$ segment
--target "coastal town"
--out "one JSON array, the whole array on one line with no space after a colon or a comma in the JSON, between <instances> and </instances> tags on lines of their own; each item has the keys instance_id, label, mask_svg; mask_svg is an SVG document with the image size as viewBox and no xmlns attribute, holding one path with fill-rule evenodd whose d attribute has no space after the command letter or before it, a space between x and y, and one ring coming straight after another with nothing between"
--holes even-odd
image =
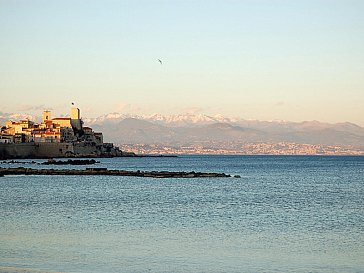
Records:
<instances>
[{"instance_id":1,"label":"coastal town","mask_svg":"<svg viewBox=\"0 0 364 273\"><path fill-rule=\"evenodd\" d=\"M94 132L92 128L84 126L81 117L79 108L72 107L70 111L70 117L58 117L52 118L52 114L50 110L45 110L42 115L42 119L41 123L37 123L28 119L17 121L8 120L4 126L0 127L0 159L15 158L41 158L64 157L104 157L123 156L118 147L114 147L112 143L103 143L103 134L100 132Z\"/></svg>"},{"instance_id":2,"label":"coastal town","mask_svg":"<svg viewBox=\"0 0 364 273\"><path fill-rule=\"evenodd\" d=\"M364 155L364 151L356 149L352 147L344 147L336 145L335 146L314 144L305 144L284 142L276 143L251 143L233 142L229 143L223 142L209 142L207 143L195 143L190 145L172 146L168 146L161 144L117 144L121 149L136 153L137 154L211 154L222 155Z\"/></svg>"},{"instance_id":3,"label":"coastal town","mask_svg":"<svg viewBox=\"0 0 364 273\"><path fill-rule=\"evenodd\" d=\"M42 122L38 124L28 119L17 121L10 120L6 122L6 125L0 128L0 143L21 143L40 142L53 143L70 142L81 141L98 144L103 144L103 136L101 132L95 132L89 127L84 127L80 114L80 109L72 106L70 113L70 117L58 117L52 118L51 111L47 110L43 111L42 118Z\"/></svg>"},{"instance_id":4,"label":"coastal town","mask_svg":"<svg viewBox=\"0 0 364 273\"><path fill-rule=\"evenodd\" d=\"M80 109L76 107L71 107L69 117L52 117L52 113L48 110L43 111L41 123L37 123L28 119L23 119L18 121L8 120L4 126L0 126L0 158L22 158L39 157L43 158L58 157L110 157L114 156L151 155L206 154L237 155L364 155L364 151L350 146L332 145L286 142L279 142L275 143L261 142L226 141L222 142L214 141L197 141L189 144L173 145L169 143L134 143L130 144L121 142L116 144L108 143L104 143L103 132L96 132L90 127L84 126L80 113Z\"/></svg>"}]
</instances>

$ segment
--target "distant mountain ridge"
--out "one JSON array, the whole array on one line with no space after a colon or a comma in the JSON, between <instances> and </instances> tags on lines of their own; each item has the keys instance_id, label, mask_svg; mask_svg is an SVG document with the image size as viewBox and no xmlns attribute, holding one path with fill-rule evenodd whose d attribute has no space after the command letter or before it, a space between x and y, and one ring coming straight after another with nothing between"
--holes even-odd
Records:
<instances>
[{"instance_id":1,"label":"distant mountain ridge","mask_svg":"<svg viewBox=\"0 0 364 273\"><path fill-rule=\"evenodd\" d=\"M216 115L212 116L201 114L196 115L194 114L163 115L159 114L147 115L139 115L116 113L111 113L95 118L87 118L83 120L89 124L101 124L104 122L108 122L112 123L119 122L124 119L132 118L149 121L155 123L163 125L175 127L194 126L204 125L208 124L221 122L222 123L233 123L237 121L237 119L226 118L221 115Z\"/></svg>"},{"instance_id":2,"label":"distant mountain ridge","mask_svg":"<svg viewBox=\"0 0 364 273\"><path fill-rule=\"evenodd\" d=\"M34 116L29 114L6 113L0 112L0 126L5 125L6 121L10 120L15 121L17 121L27 119L34 121L38 119Z\"/></svg>"},{"instance_id":3,"label":"distant mountain ridge","mask_svg":"<svg viewBox=\"0 0 364 273\"><path fill-rule=\"evenodd\" d=\"M113 113L93 119L84 119L86 124L104 133L105 139L118 143L142 143L146 144L157 143L162 143L170 145L189 145L199 142L231 142L235 141L244 142L288 142L314 144L329 145L351 146L360 149L364 149L364 128L350 122L332 124L316 121L293 122L283 121L270 121L248 120L237 118L229 118L218 115L211 116L199 114L197 115L190 114L165 116L158 114L146 116Z\"/></svg>"},{"instance_id":4,"label":"distant mountain ridge","mask_svg":"<svg viewBox=\"0 0 364 273\"><path fill-rule=\"evenodd\" d=\"M294 122L284 121L270 121L248 120L240 118L230 118L219 115L188 114L168 115L155 114L151 115L138 115L118 113L110 113L96 118L83 118L85 125L94 128L94 130L103 132L105 141L121 144L161 144L175 146L191 145L205 143L213 146L217 143L237 142L242 143L259 143L264 142L271 143L288 142L306 144L335 145L364 150L364 128L350 122L338 123L334 124L315 121ZM28 118L34 120L38 118L24 114L10 114L0 112L0 124L4 125L7 120L18 120Z\"/></svg>"}]
</instances>

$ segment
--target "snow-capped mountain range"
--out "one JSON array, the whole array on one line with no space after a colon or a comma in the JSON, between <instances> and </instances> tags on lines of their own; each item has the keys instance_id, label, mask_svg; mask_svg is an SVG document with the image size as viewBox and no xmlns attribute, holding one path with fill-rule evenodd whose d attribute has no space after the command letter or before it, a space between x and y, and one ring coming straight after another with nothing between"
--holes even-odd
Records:
<instances>
[{"instance_id":1,"label":"snow-capped mountain range","mask_svg":"<svg viewBox=\"0 0 364 273\"><path fill-rule=\"evenodd\" d=\"M25 119L32 120L34 121L40 119L34 116L29 114L13 113L4 113L0 112L0 126L3 125L5 125L6 121L10 120L15 121L23 120Z\"/></svg>"},{"instance_id":2,"label":"snow-capped mountain range","mask_svg":"<svg viewBox=\"0 0 364 273\"><path fill-rule=\"evenodd\" d=\"M364 128L349 122L332 124L315 121L294 122L284 121L270 121L248 120L241 118L230 118L219 115L188 114L168 115L155 114L153 115L135 115L116 113L112 113L91 119L84 118L85 125L91 126L95 129L103 132L106 140L118 143L163 143L171 145L178 144L180 145L198 142L229 142L233 141L248 142L289 142L315 144L332 145L350 146L364 149Z\"/></svg>"},{"instance_id":3,"label":"snow-capped mountain range","mask_svg":"<svg viewBox=\"0 0 364 273\"><path fill-rule=\"evenodd\" d=\"M236 123L240 120L236 118L228 118L221 115L188 114L190 113L183 114L169 115L156 114L148 115L139 115L116 113L111 113L95 118L83 118L84 122L90 125L96 124L99 125L105 122L110 123L120 122L121 121L128 118L132 118L152 122L158 124L174 127L195 126L205 125L209 124L218 123Z\"/></svg>"},{"instance_id":4,"label":"snow-capped mountain range","mask_svg":"<svg viewBox=\"0 0 364 273\"><path fill-rule=\"evenodd\" d=\"M181 145L202 142L271 142L269 143L288 142L314 144L349 146L364 150L364 128L350 122L332 124L316 121L293 122L285 121L270 121L248 120L241 118L231 118L220 115L188 114L166 115L157 114L149 115L139 115L120 113L110 113L96 118L83 118L84 124L93 128L94 130L103 132L105 141L117 143L126 143L130 144L137 143L143 144L159 143L171 145ZM38 120L41 118L22 114L8 114L0 112L0 124L5 125L6 120L18 120L26 118L33 120Z\"/></svg>"}]
</instances>

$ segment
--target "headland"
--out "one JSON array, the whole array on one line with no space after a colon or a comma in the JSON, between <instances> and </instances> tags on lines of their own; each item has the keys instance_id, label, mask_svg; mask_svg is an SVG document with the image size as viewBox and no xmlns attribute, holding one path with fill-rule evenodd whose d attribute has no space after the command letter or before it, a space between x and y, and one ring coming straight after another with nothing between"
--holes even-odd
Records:
<instances>
[{"instance_id":1,"label":"headland","mask_svg":"<svg viewBox=\"0 0 364 273\"><path fill-rule=\"evenodd\" d=\"M83 122L80 115L80 108L72 107L70 113L70 117L64 117L52 118L51 111L47 110L43 112L41 124L27 119L18 121L7 121L5 126L0 127L0 159L19 159L42 158L53 158L74 157L78 158L87 157L106 157L135 156L135 153L125 153L111 143L103 143L103 134L100 132L94 132L92 128L83 126Z\"/></svg>"}]
</instances>

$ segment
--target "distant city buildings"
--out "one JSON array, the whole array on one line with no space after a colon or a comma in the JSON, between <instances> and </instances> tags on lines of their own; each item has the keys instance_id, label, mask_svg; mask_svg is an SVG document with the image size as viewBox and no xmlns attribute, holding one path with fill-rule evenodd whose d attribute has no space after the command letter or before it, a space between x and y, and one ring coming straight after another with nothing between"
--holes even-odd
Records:
<instances>
[{"instance_id":1,"label":"distant city buildings","mask_svg":"<svg viewBox=\"0 0 364 273\"><path fill-rule=\"evenodd\" d=\"M103 137L102 133L96 133L89 127L83 127L83 123L80 114L80 110L75 107L71 108L70 117L62 117L52 118L51 111L45 110L42 115L42 122L38 124L27 119L18 121L14 121L10 120L6 122L5 126L0 127L0 143L29 143L33 142L54 143L73 143L82 142L91 145L99 145L103 144Z\"/></svg>"},{"instance_id":2,"label":"distant city buildings","mask_svg":"<svg viewBox=\"0 0 364 273\"><path fill-rule=\"evenodd\" d=\"M91 155L103 155L118 156L123 153L116 148L114 148L112 143L104 143L103 134L100 132L94 132L92 128L84 126L80 115L80 111L77 107L72 107L70 113L70 117L57 117L53 118L50 110L43 111L41 123L37 123L28 119L17 121L10 120L6 122L5 126L0 127L0 143L3 149L10 145L2 145L5 144L19 144L24 143L40 145L39 143L45 143L43 146L48 143L69 144L73 144L72 154L80 156ZM364 155L364 151L350 146L329 145L286 142L271 143L263 142L225 141L212 141L196 141L188 143L176 143L132 144L120 143L118 146L124 151L129 151L138 154L206 154L247 155ZM59 149L61 151L60 155L65 155L64 147ZM12 156L14 152L9 150L7 156ZM23 158L28 155L24 152ZM40 152L34 152L36 156ZM42 155L48 155L45 151Z\"/></svg>"},{"instance_id":3,"label":"distant city buildings","mask_svg":"<svg viewBox=\"0 0 364 273\"><path fill-rule=\"evenodd\" d=\"M119 144L119 147L123 150L129 151L138 154L205 154L238 155L364 155L364 151L348 147L335 146L315 144L306 144L282 142L278 143L254 143L232 142L214 142L202 143L203 142L189 145L171 146L160 144Z\"/></svg>"}]
</instances>

